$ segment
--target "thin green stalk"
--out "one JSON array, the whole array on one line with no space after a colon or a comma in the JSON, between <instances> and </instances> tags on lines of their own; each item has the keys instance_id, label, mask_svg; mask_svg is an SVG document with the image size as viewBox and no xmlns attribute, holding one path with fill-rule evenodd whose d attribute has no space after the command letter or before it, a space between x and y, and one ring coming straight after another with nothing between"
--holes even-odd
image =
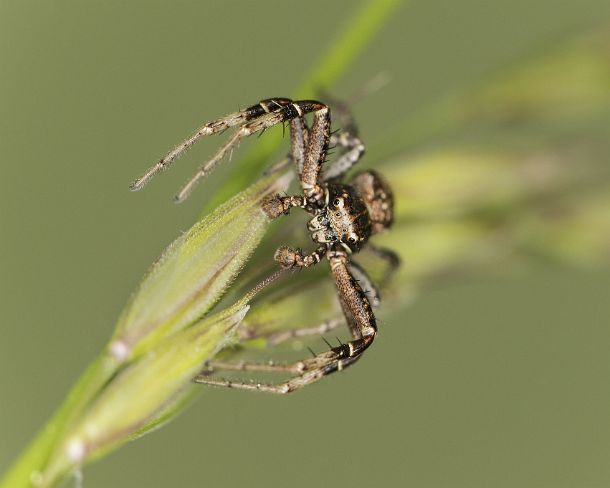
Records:
<instances>
[{"instance_id":1,"label":"thin green stalk","mask_svg":"<svg viewBox=\"0 0 610 488\"><path fill-rule=\"evenodd\" d=\"M30 486L35 484L50 455L67 426L74 421L78 414L108 379L115 368L109 368L107 363L108 357L103 351L88 367L82 374L67 396L64 402L45 426L32 441L28 447L10 469L0 485L3 488L9 488L23 486Z\"/></svg>"}]
</instances>

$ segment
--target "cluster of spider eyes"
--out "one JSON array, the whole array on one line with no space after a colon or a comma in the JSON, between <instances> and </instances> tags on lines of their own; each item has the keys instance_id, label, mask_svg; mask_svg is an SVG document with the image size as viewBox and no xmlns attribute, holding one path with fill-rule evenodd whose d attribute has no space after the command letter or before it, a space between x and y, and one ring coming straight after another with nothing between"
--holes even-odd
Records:
<instances>
[{"instance_id":1,"label":"cluster of spider eyes","mask_svg":"<svg viewBox=\"0 0 610 488\"><path fill-rule=\"evenodd\" d=\"M335 198L331 204L336 208L342 207L345 203L343 199ZM328 233L325 236L326 239L331 242L335 242L340 239L334 234ZM356 244L359 240L357 236L351 234L346 240L351 244ZM317 219L319 223L323 223L325 219L321 214ZM336 211L335 215L337 218L341 218L341 213Z\"/></svg>"}]
</instances>

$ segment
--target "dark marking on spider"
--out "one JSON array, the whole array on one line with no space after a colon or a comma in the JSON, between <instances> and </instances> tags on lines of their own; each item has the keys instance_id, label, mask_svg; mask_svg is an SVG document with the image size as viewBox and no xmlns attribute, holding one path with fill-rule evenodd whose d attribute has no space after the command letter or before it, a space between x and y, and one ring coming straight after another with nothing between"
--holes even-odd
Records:
<instances>
[{"instance_id":1,"label":"dark marking on spider","mask_svg":"<svg viewBox=\"0 0 610 488\"><path fill-rule=\"evenodd\" d=\"M289 122L291 150L288 159L294 161L303 195L275 196L263 202L262 209L270 219L274 219L289 212L291 208L300 207L312 216L308 226L312 239L318 246L311 254L288 247L280 247L273 256L282 268L301 268L313 266L326 257L330 265L345 319L353 339L318 354L312 352L313 357L290 364L229 363L214 361L208 362L204 371L193 380L198 383L276 393L288 393L314 382L331 373L342 370L357 361L374 340L377 332L377 326L373 308L379 304L379 294L364 270L350 260L350 256L368 245L374 253L388 260L390 271L399 265L398 257L392 251L375 247L367 243L371 236L386 230L392 225L394 213L392 191L387 183L377 172L369 170L357 174L347 182L340 181L346 173L364 154L364 146L355 133L355 124L349 122L352 132L342 131L331 132L330 108L322 102L313 100L293 101L287 98L269 98L239 112L233 113L204 125L155 164L131 186L131 190L139 190L155 175L169 166L179 156L203 136L221 132L231 127L236 127L235 132L210 160L201 167L176 196L176 201L183 201L202 177L208 174L241 139L281 123ZM271 372L283 372L291 375L291 379L279 384L250 383L210 377L217 370ZM322 171L329 145L341 147L343 153ZM328 328L319 326L304 329L302 335L326 332ZM313 120L310 128L304 118L313 113ZM286 334L285 338L302 336L297 332Z\"/></svg>"}]
</instances>

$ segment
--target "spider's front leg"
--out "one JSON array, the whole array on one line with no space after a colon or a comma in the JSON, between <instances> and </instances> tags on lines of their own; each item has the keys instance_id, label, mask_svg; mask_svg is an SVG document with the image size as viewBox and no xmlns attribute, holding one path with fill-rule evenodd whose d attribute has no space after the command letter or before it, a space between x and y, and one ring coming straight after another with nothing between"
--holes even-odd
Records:
<instances>
[{"instance_id":1,"label":"spider's front leg","mask_svg":"<svg viewBox=\"0 0 610 488\"><path fill-rule=\"evenodd\" d=\"M145 172L142 176L132 183L130 189L135 191L140 189L159 172L167 168L183 153L203 137L207 135L217 134L230 127L237 127L232 136L217 151L187 182L175 197L176 202L183 201L202 178L209 174L224 157L244 138L256 133L261 133L268 128L281 123L301 118L314 111L314 124L316 133L329 133L330 119L328 107L323 103L313 100L303 100L295 101L285 98L270 98L262 101L244 110L230 114L214 121L207 123L173 149ZM306 148L298 154L293 153L293 157L298 164L299 158L305 160L309 157L305 154L312 148L315 153L322 154L323 159L328 143L328 137L321 139L326 141L322 146L323 151L318 148L320 144L319 140L312 145L304 122L293 122L290 127L295 139L301 146ZM317 178L313 177L312 193L316 193L317 189L315 185ZM311 174L308 174L307 181L311 181ZM323 119L328 119L326 124ZM306 160L303 166L307 166Z\"/></svg>"},{"instance_id":2,"label":"spider's front leg","mask_svg":"<svg viewBox=\"0 0 610 488\"><path fill-rule=\"evenodd\" d=\"M320 185L320 178L322 166L326 159L331 133L330 135L331 121L330 110L325 104L314 112L312 125L308 132L304 126L296 125L297 131L301 129L306 136L302 137L302 141L306 141L306 148L302 154L303 160L301 172L298 158L295 162L299 170L300 182L304 194L310 203L319 204L325 199L325 192L323 186ZM293 148L293 158L296 150L298 154L297 158L301 156L298 148ZM295 132L291 125L291 134ZM295 138L292 139L293 147ZM300 142L298 137L296 142Z\"/></svg>"},{"instance_id":3,"label":"spider's front leg","mask_svg":"<svg viewBox=\"0 0 610 488\"><path fill-rule=\"evenodd\" d=\"M220 133L232 127L238 126L242 125L267 113L278 110L293 102L289 99L285 98L273 98L264 100L241 111L232 113L218 119L208 122L199 128L190 136L184 140L164 156L155 164L148 169L143 175L132 183L130 187L131 191L137 191L144 187L155 175L169 167L174 161L203 137Z\"/></svg>"}]
</instances>

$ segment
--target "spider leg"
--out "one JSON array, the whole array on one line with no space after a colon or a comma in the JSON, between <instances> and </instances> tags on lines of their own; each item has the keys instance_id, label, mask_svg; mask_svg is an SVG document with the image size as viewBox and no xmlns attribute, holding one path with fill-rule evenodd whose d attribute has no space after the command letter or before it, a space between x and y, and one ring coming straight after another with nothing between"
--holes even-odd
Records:
<instances>
[{"instance_id":1,"label":"spider leg","mask_svg":"<svg viewBox=\"0 0 610 488\"><path fill-rule=\"evenodd\" d=\"M357 360L360 356L340 358L340 353L336 352L342 347L337 347L308 359L303 360L290 364L253 364L243 363L243 370L239 364L229 366L232 371L254 371L288 373L295 375L286 381L277 384L254 382L250 382L220 378L208 377L209 372L205 371L193 379L194 383L240 389L259 391L268 393L283 394L290 393L319 380L330 373L340 370L350 365ZM231 363L223 363L222 366L227 366Z\"/></svg>"},{"instance_id":2,"label":"spider leg","mask_svg":"<svg viewBox=\"0 0 610 488\"><path fill-rule=\"evenodd\" d=\"M278 394L286 394L295 391L319 380L332 372L340 370L350 365L360 357L348 358L337 361L336 354L332 350L312 358L301 361L292 365L287 365L281 370L274 370L281 372L287 372L287 368L302 367L303 371L297 374L288 380L277 384L254 382L236 381L223 378L215 378L207 377L205 373L194 378L193 382L213 386L217 386Z\"/></svg>"},{"instance_id":3,"label":"spider leg","mask_svg":"<svg viewBox=\"0 0 610 488\"><path fill-rule=\"evenodd\" d=\"M345 368L357 361L374 340L377 330L375 318L366 295L349 269L347 255L342 251L332 251L329 256L332 273L335 279L342 307L352 334L353 340L310 358L299 361L290 365L261 365L255 366L246 364L234 366L228 366L234 370L244 370L239 368L245 368L249 371L260 371L271 372L287 372L295 375L287 381L277 384L247 382L207 377L207 373L197 376L193 381L209 385L260 391L279 394L286 394L301 388L321 379L327 375ZM222 366L228 365L224 362Z\"/></svg>"},{"instance_id":4,"label":"spider leg","mask_svg":"<svg viewBox=\"0 0 610 488\"><path fill-rule=\"evenodd\" d=\"M306 114L311 112L315 112L314 124L319 112L329 111L327 107L319 102L313 101L296 101L285 105L281 105L279 109L269 112L263 114L242 125L224 145L220 147L216 154L200 167L198 171L187 182L175 197L175 202L182 202L190 193L199 181L213 170L214 168L223 158L240 140L253 134L264 130L280 123L302 117Z\"/></svg>"},{"instance_id":5,"label":"spider leg","mask_svg":"<svg viewBox=\"0 0 610 488\"><path fill-rule=\"evenodd\" d=\"M317 325L308 327L303 327L266 333L257 333L257 331L250 329L246 329L240 330L240 339L244 341L259 339L264 339L268 346L275 346L279 344L293 339L297 339L314 336L320 336L338 328L343 321L339 319L331 319Z\"/></svg>"},{"instance_id":6,"label":"spider leg","mask_svg":"<svg viewBox=\"0 0 610 488\"><path fill-rule=\"evenodd\" d=\"M365 146L359 138L346 131L342 131L337 134L332 134L330 141L330 145L338 145L346 149L346 152L339 157L327 167L323 174L324 181L340 177L350 169L363 155L365 150Z\"/></svg>"},{"instance_id":7,"label":"spider leg","mask_svg":"<svg viewBox=\"0 0 610 488\"><path fill-rule=\"evenodd\" d=\"M373 308L377 308L380 303L380 295L379 291L366 272L360 265L353 261L349 261L348 268L350 273L359 284L363 291L367 296L368 300Z\"/></svg>"},{"instance_id":8,"label":"spider leg","mask_svg":"<svg viewBox=\"0 0 610 488\"><path fill-rule=\"evenodd\" d=\"M232 362L218 361L212 360L205 363L205 369L195 378L195 382L200 382L200 379L207 378L216 371L222 370L227 371L250 372L275 373L284 373L299 374L303 373L305 369L305 365L303 361L298 361L294 363L287 364L270 362L265 363L249 362L244 361Z\"/></svg>"},{"instance_id":9,"label":"spider leg","mask_svg":"<svg viewBox=\"0 0 610 488\"><path fill-rule=\"evenodd\" d=\"M324 190L319 183L322 164L325 162L330 139L330 128L331 124L330 113L330 109L325 105L315 111L311 128L308 133L307 142L302 169L300 173L300 180L301 186L305 195L310 201L318 203L323 201L325 194ZM300 166L297 161L297 168Z\"/></svg>"},{"instance_id":10,"label":"spider leg","mask_svg":"<svg viewBox=\"0 0 610 488\"><path fill-rule=\"evenodd\" d=\"M340 302L349 327L352 333L354 340L348 343L350 350L362 352L373 342L377 331L376 320L372 310L371 302L359 282L359 278L364 277L366 281L370 282L364 273L354 276L353 272L357 267L350 263L346 252L339 250L334 250L329 253L328 257L337 289Z\"/></svg>"},{"instance_id":11,"label":"spider leg","mask_svg":"<svg viewBox=\"0 0 610 488\"><path fill-rule=\"evenodd\" d=\"M195 382L202 383L217 371L233 371L252 372L275 373L290 373L294 375L303 373L305 370L305 365L302 360L289 364L279 364L271 361L263 363L241 361L235 362L231 362L211 360L206 362L205 369L196 377ZM241 340L266 339L267 345L273 346L292 339L315 336L320 336L339 327L342 322L340 319L333 319L312 327L308 327L298 328L265 334L257 334L256 332L246 331L240 335ZM211 378L214 384L223 379Z\"/></svg>"},{"instance_id":12,"label":"spider leg","mask_svg":"<svg viewBox=\"0 0 610 488\"><path fill-rule=\"evenodd\" d=\"M220 118L205 124L198 129L189 137L176 146L155 164L148 169L143 175L132 183L130 188L133 192L142 189L156 174L166 169L182 154L192 146L200 139L205 136L219 133L229 128L243 124L262 115L278 109L292 102L285 98L272 98L260 102L241 111L232 113Z\"/></svg>"},{"instance_id":13,"label":"spider leg","mask_svg":"<svg viewBox=\"0 0 610 488\"><path fill-rule=\"evenodd\" d=\"M304 118L298 117L289 121L291 147L290 152L287 156L271 166L264 172L264 175L268 175L283 169L292 162L295 163L299 177L302 174L309 134L309 129Z\"/></svg>"},{"instance_id":14,"label":"spider leg","mask_svg":"<svg viewBox=\"0 0 610 488\"><path fill-rule=\"evenodd\" d=\"M301 117L290 120L291 157L297 168L298 175L301 176L303 172L307 147L309 138L309 129L304 118Z\"/></svg>"}]
</instances>

